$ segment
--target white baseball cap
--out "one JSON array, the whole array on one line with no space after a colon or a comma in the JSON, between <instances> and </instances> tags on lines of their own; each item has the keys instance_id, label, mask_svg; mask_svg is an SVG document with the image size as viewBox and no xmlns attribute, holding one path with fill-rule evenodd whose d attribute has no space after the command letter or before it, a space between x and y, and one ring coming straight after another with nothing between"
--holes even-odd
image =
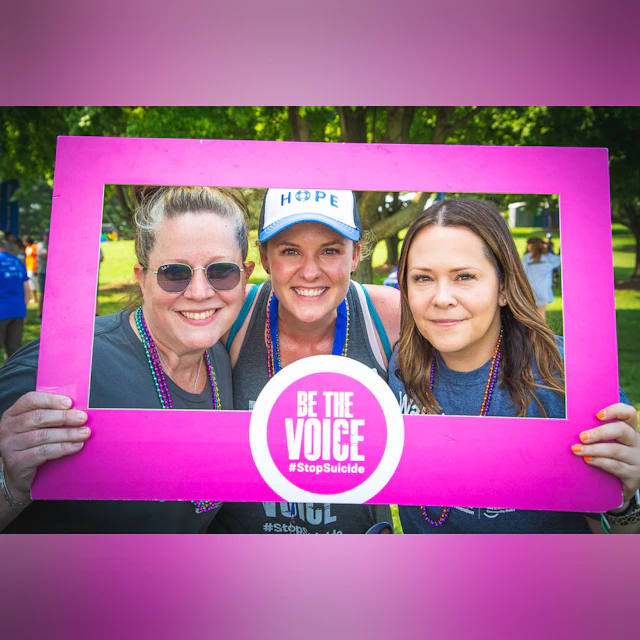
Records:
<instances>
[{"instance_id":1,"label":"white baseball cap","mask_svg":"<svg viewBox=\"0 0 640 640\"><path fill-rule=\"evenodd\" d=\"M352 241L359 241L362 230L362 226L354 192L347 190L303 189L268 189L265 195L259 225L259 239L262 243L292 225L304 222L316 222L328 226Z\"/></svg>"}]
</instances>

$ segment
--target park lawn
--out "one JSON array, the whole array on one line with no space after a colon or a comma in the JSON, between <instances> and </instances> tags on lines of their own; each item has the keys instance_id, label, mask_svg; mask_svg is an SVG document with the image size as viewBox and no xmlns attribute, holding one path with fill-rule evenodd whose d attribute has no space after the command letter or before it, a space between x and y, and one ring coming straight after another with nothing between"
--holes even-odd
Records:
<instances>
[{"instance_id":1,"label":"park lawn","mask_svg":"<svg viewBox=\"0 0 640 640\"><path fill-rule=\"evenodd\" d=\"M640 411L640 290L617 288L615 292L617 323L620 384L636 407ZM125 240L116 242L106 242L101 245L104 256L100 271L98 310L101 315L115 312L127 304L131 289L136 287L132 267L135 261L134 242ZM613 225L614 275L616 282L629 279L635 264L635 241L629 230L620 225ZM554 289L556 299L548 308L548 323L558 335L563 335L562 314L562 293L559 286ZM386 243L380 242L373 251L374 282L381 283L391 267L385 264L387 257ZM261 283L268 276L260 264L258 249L256 245L257 231L250 231L248 260L256 262L256 266L249 282ZM24 334L24 342L39 338L40 326L36 319L36 308L33 304L28 307L28 320ZM545 236L542 229L519 228L513 231L519 254L523 254L526 247L526 238L532 235ZM404 230L399 237L404 236Z\"/></svg>"}]
</instances>

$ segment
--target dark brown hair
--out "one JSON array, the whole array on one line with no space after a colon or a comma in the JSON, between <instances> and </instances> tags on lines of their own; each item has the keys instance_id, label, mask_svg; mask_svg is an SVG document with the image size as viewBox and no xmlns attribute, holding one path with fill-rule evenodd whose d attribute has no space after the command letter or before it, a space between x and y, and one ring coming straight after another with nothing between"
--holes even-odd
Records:
<instances>
[{"instance_id":1,"label":"dark brown hair","mask_svg":"<svg viewBox=\"0 0 640 640\"><path fill-rule=\"evenodd\" d=\"M527 239L527 252L530 253L531 257L533 263L539 263L542 255L545 251L545 243L541 238L537 237L531 237Z\"/></svg>"},{"instance_id":2,"label":"dark brown hair","mask_svg":"<svg viewBox=\"0 0 640 640\"><path fill-rule=\"evenodd\" d=\"M401 331L397 355L398 368L396 373L404 385L407 394L421 405L426 413L435 413L441 409L429 387L428 372L435 354L432 346L418 330L408 303L407 279L408 275L408 256L412 243L420 232L431 226L468 228L483 241L485 253L495 269L508 304L500 309L503 330L502 355L500 371L500 387L508 391L516 416L525 416L530 402L534 400L545 418L546 412L534 389L546 387L564 396L564 368L554 335L537 312L534 295L525 273L513 239L505 221L495 206L489 202L467 199L452 199L435 204L416 218L409 228L404 240L398 267L398 280L401 293ZM534 382L533 361L538 367L540 382Z\"/></svg>"}]
</instances>

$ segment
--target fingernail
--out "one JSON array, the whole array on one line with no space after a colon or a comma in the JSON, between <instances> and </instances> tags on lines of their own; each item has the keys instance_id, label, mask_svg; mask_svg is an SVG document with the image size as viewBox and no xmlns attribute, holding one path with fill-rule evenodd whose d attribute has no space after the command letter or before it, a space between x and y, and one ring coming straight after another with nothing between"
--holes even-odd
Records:
<instances>
[{"instance_id":1,"label":"fingernail","mask_svg":"<svg viewBox=\"0 0 640 640\"><path fill-rule=\"evenodd\" d=\"M62 399L62 408L67 409L68 409L72 406L72 402L69 398L66 398Z\"/></svg>"},{"instance_id":2,"label":"fingernail","mask_svg":"<svg viewBox=\"0 0 640 640\"><path fill-rule=\"evenodd\" d=\"M86 420L87 416L86 413L85 413L81 411L76 411L74 416L77 421L82 421Z\"/></svg>"},{"instance_id":3,"label":"fingernail","mask_svg":"<svg viewBox=\"0 0 640 640\"><path fill-rule=\"evenodd\" d=\"M579 438L583 443L588 441L589 437L588 433L584 432L582 432L579 436Z\"/></svg>"},{"instance_id":4,"label":"fingernail","mask_svg":"<svg viewBox=\"0 0 640 640\"><path fill-rule=\"evenodd\" d=\"M582 451L583 449L582 445L578 444L574 444L571 448L574 453L578 453Z\"/></svg>"},{"instance_id":5,"label":"fingernail","mask_svg":"<svg viewBox=\"0 0 640 640\"><path fill-rule=\"evenodd\" d=\"M74 448L78 448L78 449L82 447L84 443L82 442L75 442L71 444Z\"/></svg>"},{"instance_id":6,"label":"fingernail","mask_svg":"<svg viewBox=\"0 0 640 640\"><path fill-rule=\"evenodd\" d=\"M90 433L90 429L87 427L83 427L78 429L79 434L84 435L86 435Z\"/></svg>"},{"instance_id":7,"label":"fingernail","mask_svg":"<svg viewBox=\"0 0 640 640\"><path fill-rule=\"evenodd\" d=\"M585 456L583 459L588 462L592 461L593 458L590 456Z\"/></svg>"},{"instance_id":8,"label":"fingernail","mask_svg":"<svg viewBox=\"0 0 640 640\"><path fill-rule=\"evenodd\" d=\"M600 419L604 419L605 415L606 415L606 411L604 410L600 410L596 415L597 418Z\"/></svg>"}]
</instances>

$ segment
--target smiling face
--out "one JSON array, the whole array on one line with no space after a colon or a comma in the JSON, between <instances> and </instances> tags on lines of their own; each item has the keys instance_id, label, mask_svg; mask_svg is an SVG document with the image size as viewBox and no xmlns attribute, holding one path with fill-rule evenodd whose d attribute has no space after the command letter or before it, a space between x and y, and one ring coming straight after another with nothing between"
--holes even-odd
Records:
<instances>
[{"instance_id":1,"label":"smiling face","mask_svg":"<svg viewBox=\"0 0 640 640\"><path fill-rule=\"evenodd\" d=\"M417 327L423 337L439 351L447 366L457 371L469 371L479 368L491 358L499 335L500 327L500 307L505 305L496 268L487 256L484 242L475 233L464 227L445 227L433 225L422 230L415 237L408 252L407 271L407 286L408 302Z\"/></svg>"},{"instance_id":2,"label":"smiling face","mask_svg":"<svg viewBox=\"0 0 640 640\"><path fill-rule=\"evenodd\" d=\"M232 262L243 268L242 255L236 239L233 220L220 218L217 214L187 213L171 219L165 219L157 229L155 245L149 255L147 270L138 264L134 269L143 294L143 310L148 327L159 348L165 352L172 352L179 357L197 351L201 352L215 344L230 327L238 314L244 299L245 286L250 273L250 267L242 273L239 284L230 291L216 291L210 286L202 269L195 270L188 287L182 293L169 293L160 288L155 273L163 264L180 263L189 265L194 269L216 262Z\"/></svg>"},{"instance_id":3,"label":"smiling face","mask_svg":"<svg viewBox=\"0 0 640 640\"><path fill-rule=\"evenodd\" d=\"M306 323L313 323L334 318L338 306L347 294L351 272L356 268L362 248L327 226L319 223L300 223L289 227L271 238L261 250L261 256L264 268L270 272L273 287L280 304L280 315Z\"/></svg>"}]
</instances>

